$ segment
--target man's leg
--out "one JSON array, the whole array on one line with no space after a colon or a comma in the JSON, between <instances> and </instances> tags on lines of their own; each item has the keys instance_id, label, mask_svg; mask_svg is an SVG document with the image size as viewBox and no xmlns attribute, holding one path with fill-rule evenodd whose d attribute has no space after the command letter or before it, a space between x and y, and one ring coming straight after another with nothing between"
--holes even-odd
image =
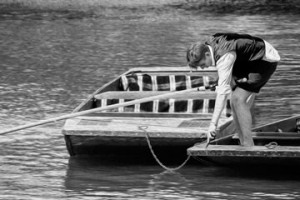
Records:
<instances>
[{"instance_id":1,"label":"man's leg","mask_svg":"<svg viewBox=\"0 0 300 200\"><path fill-rule=\"evenodd\" d=\"M255 103L254 105L256 94L254 93L252 93L248 99L247 102L250 106L250 111L252 118L252 126L256 123L255 116Z\"/></svg>"},{"instance_id":2,"label":"man's leg","mask_svg":"<svg viewBox=\"0 0 300 200\"><path fill-rule=\"evenodd\" d=\"M236 115L236 119L239 125L241 131L240 136L241 145L244 146L254 146L254 143L252 137L252 130L251 132L252 126L252 118L250 110L251 107L250 102L247 101L248 99L254 93L252 93L238 87L233 91L232 96L232 98L231 98L234 109L234 111Z\"/></svg>"},{"instance_id":3,"label":"man's leg","mask_svg":"<svg viewBox=\"0 0 300 200\"><path fill-rule=\"evenodd\" d=\"M234 106L233 101L232 98L230 102L231 104L232 115L233 117L236 129L236 134L237 132L239 137L240 143L241 144L245 143L244 142L243 138L241 134L242 131L241 130L238 119L237 120L237 115L235 109L235 104Z\"/></svg>"}]
</instances>

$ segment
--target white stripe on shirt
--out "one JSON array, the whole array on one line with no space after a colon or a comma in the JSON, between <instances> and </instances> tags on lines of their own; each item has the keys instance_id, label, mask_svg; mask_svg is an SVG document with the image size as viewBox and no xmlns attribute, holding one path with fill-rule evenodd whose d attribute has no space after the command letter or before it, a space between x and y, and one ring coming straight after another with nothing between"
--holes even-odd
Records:
<instances>
[{"instance_id":1,"label":"white stripe on shirt","mask_svg":"<svg viewBox=\"0 0 300 200\"><path fill-rule=\"evenodd\" d=\"M211 54L212 61L212 65L215 66L216 64L215 65L214 53L212 48L209 44L208 46Z\"/></svg>"},{"instance_id":2,"label":"white stripe on shirt","mask_svg":"<svg viewBox=\"0 0 300 200\"><path fill-rule=\"evenodd\" d=\"M230 94L231 92L231 87L230 85L232 77L232 71L234 63L236 59L236 54L234 51L230 51L224 55L217 61L216 66L218 73L219 80L218 81L218 85L216 88L216 92L219 94Z\"/></svg>"},{"instance_id":3,"label":"white stripe on shirt","mask_svg":"<svg viewBox=\"0 0 300 200\"><path fill-rule=\"evenodd\" d=\"M266 41L264 41L265 45L265 54L263 58L263 60L270 62L276 62L280 61L280 57L277 50L269 43Z\"/></svg>"}]
</instances>

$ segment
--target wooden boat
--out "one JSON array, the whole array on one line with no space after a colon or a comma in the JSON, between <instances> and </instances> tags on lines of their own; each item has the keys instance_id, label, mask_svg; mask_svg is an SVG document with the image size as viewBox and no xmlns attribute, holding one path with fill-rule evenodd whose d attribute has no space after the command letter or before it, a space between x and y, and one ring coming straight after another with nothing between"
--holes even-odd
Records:
<instances>
[{"instance_id":1,"label":"wooden boat","mask_svg":"<svg viewBox=\"0 0 300 200\"><path fill-rule=\"evenodd\" d=\"M243 165L252 166L256 165L265 166L279 167L283 165L290 166L299 166L300 162L300 115L298 115L255 128L253 130L253 137L255 146L251 147L244 147L239 145L239 140L237 134L232 133L232 134L219 138L211 142L211 144L206 147L204 143L195 145L187 150L189 155L196 157L201 161L209 161L212 163L222 165L233 165L238 166Z\"/></svg>"},{"instance_id":2,"label":"wooden boat","mask_svg":"<svg viewBox=\"0 0 300 200\"><path fill-rule=\"evenodd\" d=\"M147 132L154 150L162 155L164 153L168 155L181 153L186 157L186 149L190 146L197 142L201 142L206 138L206 134L212 114L215 100L215 92L209 89L204 91L191 92L184 95L176 95L171 98L165 99L160 99L149 102L127 106L74 118L66 120L63 130L68 151L71 156L75 155L86 154L109 155L113 154L129 156L139 154L144 155L149 154L149 150L145 136ZM73 111L78 112L86 110L129 101L142 98L196 87L213 85L216 81L217 73L214 69L210 69L197 71L191 73L189 69L185 67L169 68L171 67L157 67L153 68L135 68L128 71L113 80L97 90ZM225 128L231 123L232 119L230 116L230 108L228 105L221 118L221 123Z\"/></svg>"}]
</instances>

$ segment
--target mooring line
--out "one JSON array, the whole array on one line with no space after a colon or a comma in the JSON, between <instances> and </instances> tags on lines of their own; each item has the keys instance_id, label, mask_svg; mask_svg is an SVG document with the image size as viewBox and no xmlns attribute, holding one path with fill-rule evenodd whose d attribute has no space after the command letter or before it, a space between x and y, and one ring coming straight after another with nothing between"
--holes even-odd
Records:
<instances>
[{"instance_id":1,"label":"mooring line","mask_svg":"<svg viewBox=\"0 0 300 200\"><path fill-rule=\"evenodd\" d=\"M147 126L138 126L139 130L143 131L145 134L145 135L147 142L149 148L152 155L158 164L163 168L168 171L176 171L182 168L189 160L191 156L189 154L186 159L182 164L177 167L171 168L164 165L158 158L153 149L151 144L149 135L146 130L149 127Z\"/></svg>"}]
</instances>

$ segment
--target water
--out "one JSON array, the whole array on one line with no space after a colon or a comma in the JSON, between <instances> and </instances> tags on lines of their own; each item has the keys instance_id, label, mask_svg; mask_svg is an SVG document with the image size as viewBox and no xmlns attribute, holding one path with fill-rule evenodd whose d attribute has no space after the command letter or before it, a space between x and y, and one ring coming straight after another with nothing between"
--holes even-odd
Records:
<instances>
[{"instance_id":1,"label":"water","mask_svg":"<svg viewBox=\"0 0 300 200\"><path fill-rule=\"evenodd\" d=\"M213 14L208 12L186 11L165 7L157 9L115 9L109 10L100 15L90 15L80 12L56 12L1 14L0 19L0 129L8 128L69 113L93 91L129 68L138 67L168 66L173 67L186 65L185 50L191 43L216 32L224 31L246 32L263 38L275 46L280 53L282 60L277 71L257 99L257 124L262 124L300 113L300 67L300 36L299 15L284 12L273 14L237 14L223 13ZM61 132L62 122L56 123L21 131L0 137L0 199L164 199L300 199L299 174L287 174L284 169L278 173L243 171L197 165L186 166L177 173L166 173L156 164L127 164L105 163L85 158L69 158Z\"/></svg>"}]
</instances>

